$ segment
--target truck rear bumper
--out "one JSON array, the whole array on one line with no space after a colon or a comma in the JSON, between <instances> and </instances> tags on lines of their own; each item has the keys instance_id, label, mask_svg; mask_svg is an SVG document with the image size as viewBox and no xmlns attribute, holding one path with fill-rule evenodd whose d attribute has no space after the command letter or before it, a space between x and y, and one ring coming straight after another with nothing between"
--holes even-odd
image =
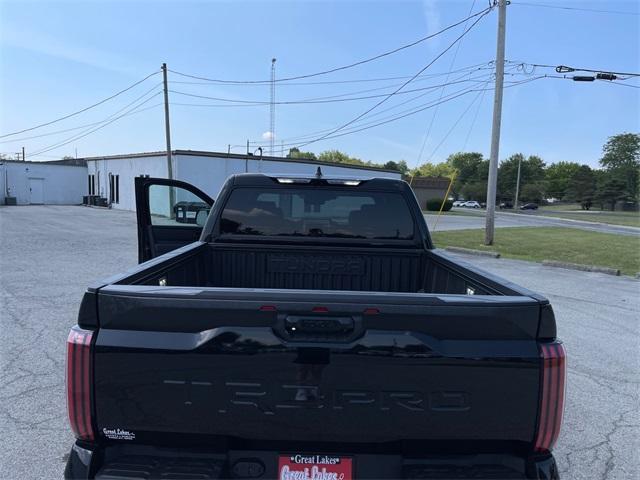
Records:
<instances>
[{"instance_id":1,"label":"truck rear bumper","mask_svg":"<svg viewBox=\"0 0 640 480\"><path fill-rule=\"evenodd\" d=\"M150 479L163 478L216 479L221 478L272 479L278 478L278 456L280 452L272 451L230 450L223 453L216 453L182 449L173 449L144 446L130 446L98 447L77 442L72 448L65 471L65 479ZM426 455L420 458L406 458L399 455L348 453L338 453L353 458L354 479L377 478L421 478L425 479L480 478L486 479L503 478L518 478L548 480L559 479L555 458L549 453L527 457L506 454Z\"/></svg>"}]
</instances>

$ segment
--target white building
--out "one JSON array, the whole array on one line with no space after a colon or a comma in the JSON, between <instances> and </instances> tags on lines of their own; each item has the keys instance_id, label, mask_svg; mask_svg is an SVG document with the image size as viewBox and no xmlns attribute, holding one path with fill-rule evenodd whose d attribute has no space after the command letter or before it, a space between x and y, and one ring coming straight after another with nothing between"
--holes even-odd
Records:
<instances>
[{"instance_id":1,"label":"white building","mask_svg":"<svg viewBox=\"0 0 640 480\"><path fill-rule=\"evenodd\" d=\"M226 179L231 175L239 173L298 174L314 175L318 166L322 168L323 174L332 175L401 178L401 173L378 168L352 165L345 165L302 159L295 159L280 157L260 157L249 155L183 150L174 150L172 154L172 166L173 178L193 184L215 199ZM134 177L146 174L151 177L168 178L166 152L152 152L124 155L86 158L88 179L84 178L84 184L88 186L90 195L98 195L107 199L115 209L135 210Z\"/></svg>"},{"instance_id":2,"label":"white building","mask_svg":"<svg viewBox=\"0 0 640 480\"><path fill-rule=\"evenodd\" d=\"M0 205L14 202L19 205L38 204L82 204L83 196L87 194L87 168L83 161L68 160L53 162L40 162L5 160L0 160ZM8 196L10 202L5 202Z\"/></svg>"}]
</instances>

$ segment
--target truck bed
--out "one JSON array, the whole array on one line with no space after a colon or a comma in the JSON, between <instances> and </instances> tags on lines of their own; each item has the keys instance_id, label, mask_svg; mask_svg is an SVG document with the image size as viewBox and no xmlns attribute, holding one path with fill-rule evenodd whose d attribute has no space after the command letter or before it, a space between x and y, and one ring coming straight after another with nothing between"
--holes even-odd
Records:
<instances>
[{"instance_id":1,"label":"truck bed","mask_svg":"<svg viewBox=\"0 0 640 480\"><path fill-rule=\"evenodd\" d=\"M188 246L144 264L100 288L97 313L100 327L95 345L95 397L98 429L126 426L144 443L180 434L203 441L292 442L298 446L312 435L316 442L344 441L356 445L389 444L400 450L427 443L500 450L524 448L534 439L540 376L540 358L537 345L541 300L534 295L450 262L446 256L434 252L388 251L378 254L356 250L312 255L311 250L277 248L253 250L245 245L201 244ZM315 328L313 321L347 319L351 331ZM313 326L305 332L292 332L290 325L304 325L305 320ZM354 272L335 271L351 262Z\"/></svg>"},{"instance_id":2,"label":"truck bed","mask_svg":"<svg viewBox=\"0 0 640 480\"><path fill-rule=\"evenodd\" d=\"M499 279L457 260L453 262L446 254L437 251L406 248L372 248L335 246L324 246L320 249L315 246L215 243L198 242L146 263L144 268L137 267L120 276L111 278L107 282L122 285L153 285L206 287L329 290L382 292L397 292L496 295L522 295L540 299L538 295L503 279Z\"/></svg>"}]
</instances>

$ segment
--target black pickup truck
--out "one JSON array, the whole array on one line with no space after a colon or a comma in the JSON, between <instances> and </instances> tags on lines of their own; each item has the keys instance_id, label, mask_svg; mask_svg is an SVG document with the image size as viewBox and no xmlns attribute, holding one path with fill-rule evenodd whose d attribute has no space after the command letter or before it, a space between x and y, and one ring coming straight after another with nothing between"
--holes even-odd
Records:
<instances>
[{"instance_id":1,"label":"black pickup truck","mask_svg":"<svg viewBox=\"0 0 640 480\"><path fill-rule=\"evenodd\" d=\"M136 192L140 266L89 287L82 300L78 320L68 338L67 384L69 421L76 438L65 471L66 478L127 478L338 480L374 478L559 478L552 450L560 431L565 391L565 350L557 339L554 313L546 298L452 258L434 248L422 212L408 184L392 179L347 179L323 177L320 173L306 177L246 174L229 177L216 202L190 184L164 179L136 178Z\"/></svg>"}]
</instances>

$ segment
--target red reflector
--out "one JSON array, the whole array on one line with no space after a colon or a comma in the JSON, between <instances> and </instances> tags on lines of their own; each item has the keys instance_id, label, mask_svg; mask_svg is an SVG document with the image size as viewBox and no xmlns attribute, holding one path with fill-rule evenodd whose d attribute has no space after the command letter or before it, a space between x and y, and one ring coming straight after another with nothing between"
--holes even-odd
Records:
<instances>
[{"instance_id":1,"label":"red reflector","mask_svg":"<svg viewBox=\"0 0 640 480\"><path fill-rule=\"evenodd\" d=\"M326 307L321 306L317 306L312 309L312 312L317 313L328 313L329 311L330 310Z\"/></svg>"},{"instance_id":2,"label":"red reflector","mask_svg":"<svg viewBox=\"0 0 640 480\"><path fill-rule=\"evenodd\" d=\"M67 341L67 361L66 376L67 406L68 416L71 428L76 438L83 440L94 440L94 433L91 420L90 385L90 346L93 332L76 326L71 329Z\"/></svg>"},{"instance_id":3,"label":"red reflector","mask_svg":"<svg viewBox=\"0 0 640 480\"><path fill-rule=\"evenodd\" d=\"M375 315L380 313L378 309L376 308L366 308L363 312L364 315Z\"/></svg>"},{"instance_id":4,"label":"red reflector","mask_svg":"<svg viewBox=\"0 0 640 480\"><path fill-rule=\"evenodd\" d=\"M277 310L276 306L272 305L263 305L258 309L261 311L275 311Z\"/></svg>"},{"instance_id":5,"label":"red reflector","mask_svg":"<svg viewBox=\"0 0 640 480\"><path fill-rule=\"evenodd\" d=\"M538 424L538 429L535 442L535 451L547 451L552 449L556 442L559 435L563 416L566 378L566 351L561 343L541 344L541 353L543 365L541 380L542 391Z\"/></svg>"}]
</instances>

